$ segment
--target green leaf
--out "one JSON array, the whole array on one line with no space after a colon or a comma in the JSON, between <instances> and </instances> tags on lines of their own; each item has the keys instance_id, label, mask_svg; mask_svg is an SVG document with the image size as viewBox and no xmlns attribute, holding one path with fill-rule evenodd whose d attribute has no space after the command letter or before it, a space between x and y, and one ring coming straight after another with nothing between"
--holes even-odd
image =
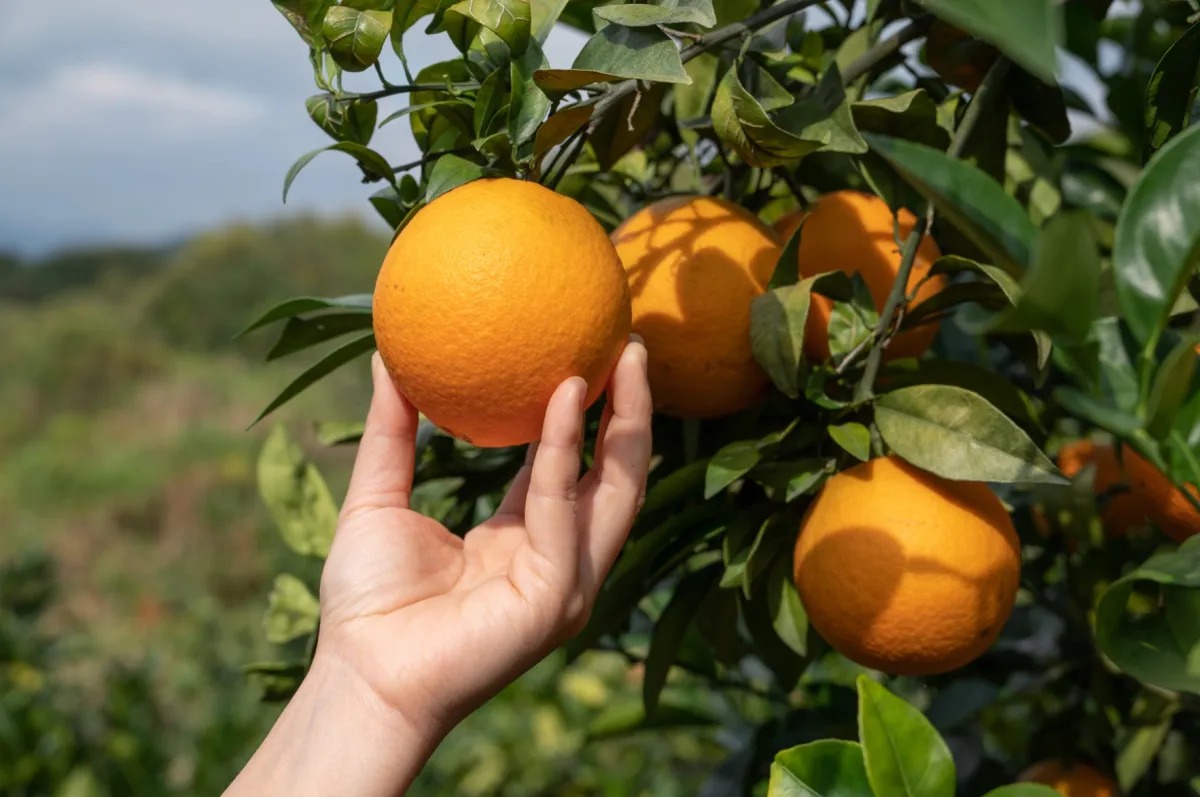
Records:
<instances>
[{"instance_id":1,"label":"green leaf","mask_svg":"<svg viewBox=\"0 0 1200 797\"><path fill-rule=\"evenodd\" d=\"M664 25L693 24L703 27L711 27L716 24L716 16L711 0L657 0L651 4L634 4L630 3L598 6L594 12L595 16L608 22L632 27Z\"/></svg>"},{"instance_id":2,"label":"green leaf","mask_svg":"<svg viewBox=\"0 0 1200 797\"><path fill-rule=\"evenodd\" d=\"M664 84L653 84L622 99L618 105L596 118L588 138L601 170L611 170L621 158L646 137L653 125L659 120L662 99L665 89Z\"/></svg>"},{"instance_id":3,"label":"green leaf","mask_svg":"<svg viewBox=\"0 0 1200 797\"><path fill-rule=\"evenodd\" d=\"M333 313L307 318L291 317L281 331L278 339L266 357L268 361L276 359L319 344L348 333L372 328L372 315L368 312Z\"/></svg>"},{"instance_id":4,"label":"green leaf","mask_svg":"<svg viewBox=\"0 0 1200 797\"><path fill-rule=\"evenodd\" d=\"M939 212L999 265L1012 274L1021 274L1031 259L1036 231L1026 211L993 179L969 164L953 158L945 153L917 143L873 134L865 134L872 150L886 158L909 183L936 206Z\"/></svg>"},{"instance_id":5,"label":"green leaf","mask_svg":"<svg viewBox=\"0 0 1200 797\"><path fill-rule=\"evenodd\" d=\"M273 0L273 5L288 21L310 47L316 48L322 44L321 33L321 27L327 10L334 0Z\"/></svg>"},{"instance_id":6,"label":"green leaf","mask_svg":"<svg viewBox=\"0 0 1200 797\"><path fill-rule=\"evenodd\" d=\"M425 203L430 202L445 193L462 185L485 176L488 172L483 166L455 155L445 155L437 159L432 168L428 180L425 197Z\"/></svg>"},{"instance_id":7,"label":"green leaf","mask_svg":"<svg viewBox=\"0 0 1200 797\"><path fill-rule=\"evenodd\" d=\"M567 6L567 0L530 0L532 21L531 30L533 37L539 44L544 44L551 31Z\"/></svg>"},{"instance_id":8,"label":"green leaf","mask_svg":"<svg viewBox=\"0 0 1200 797\"><path fill-rule=\"evenodd\" d=\"M793 581L790 555L776 557L766 579L766 596L773 627L780 640L799 656L803 657L807 654L808 618Z\"/></svg>"},{"instance_id":9,"label":"green leaf","mask_svg":"<svg viewBox=\"0 0 1200 797\"><path fill-rule=\"evenodd\" d=\"M494 33L507 44L514 60L524 54L530 42L532 16L529 0L462 0L447 9L447 14L456 14L473 20Z\"/></svg>"},{"instance_id":10,"label":"green leaf","mask_svg":"<svg viewBox=\"0 0 1200 797\"><path fill-rule=\"evenodd\" d=\"M677 47L667 34L653 28L639 28L610 24L588 39L574 61L571 70L597 74L604 80L637 78L641 80L670 83L689 83L690 79L684 69ZM587 82L599 82L594 78Z\"/></svg>"},{"instance_id":11,"label":"green leaf","mask_svg":"<svg viewBox=\"0 0 1200 797\"><path fill-rule=\"evenodd\" d=\"M274 520L285 543L299 554L324 558L328 553L336 525L338 511L324 480L315 466L305 458L298 446L291 440L282 426L276 426L265 443L257 463L257 480L263 501Z\"/></svg>"},{"instance_id":12,"label":"green leaf","mask_svg":"<svg viewBox=\"0 0 1200 797\"><path fill-rule=\"evenodd\" d=\"M830 67L810 94L797 100L765 71L754 66L753 71L765 96L762 102L742 85L736 62L726 73L718 85L712 108L713 125L718 135L751 166L772 167L799 160L811 153L824 150L848 153L863 153L867 146L855 126L836 65Z\"/></svg>"},{"instance_id":13,"label":"green leaf","mask_svg":"<svg viewBox=\"0 0 1200 797\"><path fill-rule=\"evenodd\" d=\"M1045 82L1018 68L1008 74L1008 94L1014 109L1021 117L1040 130L1053 144L1061 144L1069 138L1071 131L1064 92L1057 82Z\"/></svg>"},{"instance_id":14,"label":"green leaf","mask_svg":"<svg viewBox=\"0 0 1200 797\"><path fill-rule=\"evenodd\" d=\"M440 5L440 0L396 0L393 9L393 15L391 35L392 46L394 51L403 64L406 76L408 73L408 63L403 47L403 35L420 19L436 12Z\"/></svg>"},{"instance_id":15,"label":"green leaf","mask_svg":"<svg viewBox=\"0 0 1200 797\"><path fill-rule=\"evenodd\" d=\"M348 362L374 350L375 342L373 334L368 334L350 341L327 355L291 382L258 416L251 425L255 425L265 417L322 378Z\"/></svg>"},{"instance_id":16,"label":"green leaf","mask_svg":"<svg viewBox=\"0 0 1200 797\"><path fill-rule=\"evenodd\" d=\"M1053 217L1038 234L1032 263L1023 281L1022 288L1014 307L1000 314L991 325L994 330L1007 332L1040 330L1075 341L1085 339L1097 314L1100 279L1100 260L1091 218L1082 212L1070 212Z\"/></svg>"},{"instance_id":17,"label":"green leaf","mask_svg":"<svg viewBox=\"0 0 1200 797\"><path fill-rule=\"evenodd\" d=\"M949 144L950 136L947 130L938 123L938 104L922 89L917 89L902 94L851 103L851 110L858 130L917 142L942 150Z\"/></svg>"},{"instance_id":18,"label":"green leaf","mask_svg":"<svg viewBox=\"0 0 1200 797\"><path fill-rule=\"evenodd\" d=\"M834 461L820 458L804 458L799 460L766 462L756 466L750 474L753 479L762 486L770 499L790 503L802 495L814 493L827 476L832 475Z\"/></svg>"},{"instance_id":19,"label":"green leaf","mask_svg":"<svg viewBox=\"0 0 1200 797\"><path fill-rule=\"evenodd\" d=\"M707 568L689 575L678 584L670 601L664 609L654 627L645 664L643 684L643 700L646 717L654 716L671 667L676 660L686 632L696 615L696 608L711 588L716 576L716 568Z\"/></svg>"},{"instance_id":20,"label":"green leaf","mask_svg":"<svg viewBox=\"0 0 1200 797\"><path fill-rule=\"evenodd\" d=\"M827 739L793 747L777 753L770 768L767 797L874 797L867 777L862 748L855 742Z\"/></svg>"},{"instance_id":21,"label":"green leaf","mask_svg":"<svg viewBox=\"0 0 1200 797\"><path fill-rule=\"evenodd\" d=\"M335 62L344 70L354 72L366 70L376 63L388 38L393 22L392 11L364 11L345 6L333 6L327 9L321 32L328 43L329 51Z\"/></svg>"},{"instance_id":22,"label":"green leaf","mask_svg":"<svg viewBox=\"0 0 1200 797\"><path fill-rule=\"evenodd\" d=\"M334 139L340 141L351 141L365 146L369 143L374 133L378 110L377 102L356 100L347 102L338 101L331 93L313 95L305 102L310 118L324 131Z\"/></svg>"},{"instance_id":23,"label":"green leaf","mask_svg":"<svg viewBox=\"0 0 1200 797\"><path fill-rule=\"evenodd\" d=\"M281 645L316 631L320 610L318 601L300 579L290 574L284 573L276 576L272 590L268 597L268 608L264 620L266 637L269 642Z\"/></svg>"},{"instance_id":24,"label":"green leaf","mask_svg":"<svg viewBox=\"0 0 1200 797\"><path fill-rule=\"evenodd\" d=\"M586 125L591 118L594 108L593 104L577 104L559 110L538 127L534 141L534 156L539 174L542 161L553 148L561 144Z\"/></svg>"},{"instance_id":25,"label":"green leaf","mask_svg":"<svg viewBox=\"0 0 1200 797\"><path fill-rule=\"evenodd\" d=\"M1195 346L1200 342L1200 335L1188 335L1175 346L1159 368L1154 380L1148 403L1146 429L1152 437L1161 440L1166 438L1171 432L1180 409L1193 395L1192 387L1198 359Z\"/></svg>"},{"instance_id":26,"label":"green leaf","mask_svg":"<svg viewBox=\"0 0 1200 797\"><path fill-rule=\"evenodd\" d=\"M1147 160L1168 141L1188 125L1200 86L1200 21L1192 24L1184 34L1171 45L1159 61L1151 77L1146 91L1143 148L1143 160Z\"/></svg>"},{"instance_id":27,"label":"green leaf","mask_svg":"<svg viewBox=\"0 0 1200 797\"><path fill-rule=\"evenodd\" d=\"M1006 415L1016 421L1027 431L1042 431L1039 411L1032 398L1004 374L988 368L967 363L938 359L924 359L894 362L886 364L879 381L888 390L920 384L935 384L955 386L978 394Z\"/></svg>"},{"instance_id":28,"label":"green leaf","mask_svg":"<svg viewBox=\"0 0 1200 797\"><path fill-rule=\"evenodd\" d=\"M351 141L344 141L309 152L299 158L287 172L283 187L283 201L286 203L290 187L300 172L317 156L328 151L337 151L346 153L353 156L365 175L373 179L394 179L391 167L386 158L373 150Z\"/></svg>"},{"instance_id":29,"label":"green leaf","mask_svg":"<svg viewBox=\"0 0 1200 797\"><path fill-rule=\"evenodd\" d=\"M1151 699L1159 704L1168 703L1160 712L1156 722L1147 717L1133 716L1128 731L1128 735L1120 746L1115 767L1119 785L1123 793L1132 793L1138 782L1143 778L1158 756L1172 727L1172 722L1175 712L1175 707L1162 698L1156 696L1152 698L1143 698L1138 701ZM1135 712L1141 707L1135 704Z\"/></svg>"},{"instance_id":30,"label":"green leaf","mask_svg":"<svg viewBox=\"0 0 1200 797\"><path fill-rule=\"evenodd\" d=\"M1071 388L1062 387L1054 390L1052 394L1053 400L1062 406L1068 413L1093 424L1120 437L1128 437L1143 428L1141 422L1137 417L1098 398Z\"/></svg>"},{"instance_id":31,"label":"green leaf","mask_svg":"<svg viewBox=\"0 0 1200 797\"><path fill-rule=\"evenodd\" d=\"M536 145L531 145L551 105L550 100L534 81L532 75L538 69L549 65L539 45L535 42L529 45L521 58L513 59L510 63L511 99L508 112L507 129L513 149L513 159L519 162L535 155Z\"/></svg>"},{"instance_id":32,"label":"green leaf","mask_svg":"<svg viewBox=\"0 0 1200 797\"><path fill-rule=\"evenodd\" d=\"M348 308L370 312L372 305L372 294L355 294L335 298L317 297L300 297L287 300L267 310L235 337L240 337L254 330L271 323L318 310Z\"/></svg>"},{"instance_id":33,"label":"green leaf","mask_svg":"<svg viewBox=\"0 0 1200 797\"><path fill-rule=\"evenodd\" d=\"M814 276L796 283L774 288L752 300L750 334L753 354L779 390L794 399L800 392L800 368L803 362L803 341L813 288L830 286L848 287L849 281L844 273L839 271ZM785 248L775 272L781 282L788 270L796 274L794 247L798 247L799 230ZM786 261L789 249L794 251L791 261Z\"/></svg>"},{"instance_id":34,"label":"green leaf","mask_svg":"<svg viewBox=\"0 0 1200 797\"><path fill-rule=\"evenodd\" d=\"M931 723L917 710L879 684L864 676L859 676L857 683L859 699L859 732L868 778L875 797L954 797L956 780L954 763L947 746Z\"/></svg>"},{"instance_id":35,"label":"green leaf","mask_svg":"<svg viewBox=\"0 0 1200 797\"><path fill-rule=\"evenodd\" d=\"M839 425L832 425L828 427L829 437L843 449L859 460L864 462L870 459L870 433L865 425L858 423L847 423Z\"/></svg>"},{"instance_id":36,"label":"green leaf","mask_svg":"<svg viewBox=\"0 0 1200 797\"><path fill-rule=\"evenodd\" d=\"M1096 605L1095 622L1096 641L1102 652L1121 670L1144 683L1165 689L1200 694L1200 537L1191 537L1176 551L1154 556L1105 590ZM1135 589L1145 597L1135 602L1136 612L1131 611L1131 601L1135 596Z\"/></svg>"},{"instance_id":37,"label":"green leaf","mask_svg":"<svg viewBox=\"0 0 1200 797\"><path fill-rule=\"evenodd\" d=\"M1061 797L1060 793L1048 786L1036 784L1013 784L997 788L987 793L986 797Z\"/></svg>"},{"instance_id":38,"label":"green leaf","mask_svg":"<svg viewBox=\"0 0 1200 797\"><path fill-rule=\"evenodd\" d=\"M715 454L708 463L705 480L704 498L711 498L742 477L761 460L761 452L756 441L740 441L726 445Z\"/></svg>"},{"instance_id":39,"label":"green leaf","mask_svg":"<svg viewBox=\"0 0 1200 797\"><path fill-rule=\"evenodd\" d=\"M860 273L854 273L850 279L852 286L852 296L846 301L837 301L833 305L827 329L830 353L835 359L839 360L865 343L879 323L878 311L868 285Z\"/></svg>"},{"instance_id":40,"label":"green leaf","mask_svg":"<svg viewBox=\"0 0 1200 797\"><path fill-rule=\"evenodd\" d=\"M1117 224L1113 254L1113 270L1122 314L1137 340L1144 344L1158 336L1165 325L1173 306L1196 267L1200 246L1200 128L1192 128L1178 135L1154 156L1126 200Z\"/></svg>"},{"instance_id":41,"label":"green leaf","mask_svg":"<svg viewBox=\"0 0 1200 797\"><path fill-rule=\"evenodd\" d=\"M919 4L954 25L995 46L1014 61L1046 82L1053 82L1056 70L1055 48L1064 45L1064 28L1059 4L1053 0L1007 0L1000 4L992 0L916 0Z\"/></svg>"},{"instance_id":42,"label":"green leaf","mask_svg":"<svg viewBox=\"0 0 1200 797\"><path fill-rule=\"evenodd\" d=\"M675 729L697 727L709 727L716 724L716 719L696 708L694 700L673 703L664 698L653 715L647 718L642 700L630 700L617 702L606 707L588 724L586 730L588 742L624 736L637 732L659 729Z\"/></svg>"},{"instance_id":43,"label":"green leaf","mask_svg":"<svg viewBox=\"0 0 1200 797\"><path fill-rule=\"evenodd\" d=\"M347 422L343 421L330 421L314 423L314 433L319 443L323 446L331 447L340 445L357 444L360 440L364 430L364 422L360 421Z\"/></svg>"},{"instance_id":44,"label":"green leaf","mask_svg":"<svg viewBox=\"0 0 1200 797\"><path fill-rule=\"evenodd\" d=\"M1020 483L1069 484L1056 467L1020 428L985 399L968 390L947 385L918 385L887 393L876 401L875 422L883 439L896 454L918 467L951 480Z\"/></svg>"}]
</instances>

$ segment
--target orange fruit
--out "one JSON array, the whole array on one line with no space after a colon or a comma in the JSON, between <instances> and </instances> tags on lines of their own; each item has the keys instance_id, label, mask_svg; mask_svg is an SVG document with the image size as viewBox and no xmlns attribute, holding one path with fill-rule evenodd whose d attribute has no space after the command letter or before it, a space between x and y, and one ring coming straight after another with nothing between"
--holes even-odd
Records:
<instances>
[{"instance_id":1,"label":"orange fruit","mask_svg":"<svg viewBox=\"0 0 1200 797\"><path fill-rule=\"evenodd\" d=\"M752 300L765 291L781 252L776 235L753 214L723 199L705 196L684 196L660 200L636 212L613 232L612 239L626 270L632 303L633 329L644 338L649 353L649 380L656 410L681 417L717 417L748 408L763 398L770 381L753 356L749 332Z\"/></svg>"},{"instance_id":2,"label":"orange fruit","mask_svg":"<svg viewBox=\"0 0 1200 797\"><path fill-rule=\"evenodd\" d=\"M972 37L964 31L941 20L936 20L926 36L925 55L927 64L946 82L972 92L977 89L990 68L999 56L999 51L991 45Z\"/></svg>"},{"instance_id":3,"label":"orange fruit","mask_svg":"<svg viewBox=\"0 0 1200 797\"><path fill-rule=\"evenodd\" d=\"M1067 477L1074 478L1090 465L1094 468L1093 490L1097 496L1108 495L1102 513L1104 528L1109 535L1116 536L1122 535L1134 528L1145 523L1145 512L1130 488L1121 493L1116 489L1128 485L1129 480L1113 446L1084 439L1067 443L1057 454L1057 462L1060 469Z\"/></svg>"},{"instance_id":4,"label":"orange fruit","mask_svg":"<svg viewBox=\"0 0 1200 797\"><path fill-rule=\"evenodd\" d=\"M1175 541L1181 541L1200 532L1200 512L1174 483L1151 463L1129 447L1123 450L1124 463L1131 482L1132 492L1145 515L1156 526ZM1188 484L1186 489L1194 495L1200 495L1196 484Z\"/></svg>"},{"instance_id":5,"label":"orange fruit","mask_svg":"<svg viewBox=\"0 0 1200 797\"><path fill-rule=\"evenodd\" d=\"M1020 576L1020 547L1013 524L998 498L982 483L947 480L919 469L894 456L862 463L830 478L806 513L795 549L793 578L812 625L835 650L861 665L898 675L932 675L956 669L977 658L996 640L1014 605Z\"/></svg>"},{"instance_id":6,"label":"orange fruit","mask_svg":"<svg viewBox=\"0 0 1200 797\"><path fill-rule=\"evenodd\" d=\"M798 259L799 272L802 279L833 270L862 274L878 311L883 309L901 264L900 248L896 241L893 213L885 202L877 196L860 192L844 190L823 195L806 211L798 211L778 219L775 226L784 241L788 240L803 219ZM814 294L809 312L804 344L806 356L814 362L830 358L827 332L833 304L828 298ZM926 324L897 334L885 351L885 359L920 356L931 344L937 332L937 324ZM920 243L907 286L909 293L925 278L941 252L932 238L926 235ZM916 294L914 304L920 304L942 289L947 279L943 275L927 280ZM899 238L902 242L915 227L916 217L902 208L897 215Z\"/></svg>"},{"instance_id":7,"label":"orange fruit","mask_svg":"<svg viewBox=\"0 0 1200 797\"><path fill-rule=\"evenodd\" d=\"M1057 760L1047 760L1034 765L1019 776L1019 781L1046 785L1065 797L1117 797L1119 788L1113 779L1090 766L1079 762L1069 763Z\"/></svg>"},{"instance_id":8,"label":"orange fruit","mask_svg":"<svg viewBox=\"0 0 1200 797\"><path fill-rule=\"evenodd\" d=\"M511 179L475 180L445 193L419 211L395 239L379 273L373 303L375 337L381 357L396 385L429 420L458 437L479 446L508 446L538 439L548 401L560 382L574 375L587 380L587 404L598 398L631 330L628 288L617 255L603 228L580 204L536 183Z\"/></svg>"}]
</instances>

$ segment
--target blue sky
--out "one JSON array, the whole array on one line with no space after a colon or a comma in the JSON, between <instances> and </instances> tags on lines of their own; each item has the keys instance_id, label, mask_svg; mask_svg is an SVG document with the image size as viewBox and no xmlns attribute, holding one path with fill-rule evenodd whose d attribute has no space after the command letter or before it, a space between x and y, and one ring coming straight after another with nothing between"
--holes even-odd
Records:
<instances>
[{"instance_id":1,"label":"blue sky","mask_svg":"<svg viewBox=\"0 0 1200 797\"><path fill-rule=\"evenodd\" d=\"M297 181L285 207L279 194L285 171L298 156L328 142L306 116L303 99L314 92L304 45L267 0L206 0L194 4L170 0L59 0L8 4L0 34L0 214L0 249L35 254L59 247L105 241L163 242L231 220L263 218L304 211L369 213L364 199L369 193L344 155L330 154L315 160ZM445 36L424 37L418 25L405 41L411 64L418 66L453 55ZM397 163L417 156L405 124L393 124L378 133L373 145ZM569 30L556 30L546 49L552 65L568 67L583 39ZM350 80L350 87L376 88L371 74ZM399 79L400 69L388 53L387 72ZM404 98L393 98L392 106L403 108Z\"/></svg>"}]
</instances>

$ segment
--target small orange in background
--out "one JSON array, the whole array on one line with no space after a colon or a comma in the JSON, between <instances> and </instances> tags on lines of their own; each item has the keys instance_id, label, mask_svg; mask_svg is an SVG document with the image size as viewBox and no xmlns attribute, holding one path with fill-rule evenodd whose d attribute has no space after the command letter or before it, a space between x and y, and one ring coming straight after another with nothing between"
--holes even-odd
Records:
<instances>
[{"instance_id":1,"label":"small orange in background","mask_svg":"<svg viewBox=\"0 0 1200 797\"><path fill-rule=\"evenodd\" d=\"M803 220L798 259L799 276L803 279L836 269L849 274L860 273L866 282L877 310L882 310L899 270L902 258L896 235L901 242L910 234L917 222L912 213L902 208L895 217L885 201L874 195L850 190L843 190L820 196L807 211L797 211L778 220L774 226L785 242ZM804 343L806 356L813 361L829 360L828 327L834 303L826 297L814 294L810 308ZM898 334L884 352L885 360L919 356L929 348L937 332L937 324L925 324ZM942 254L931 236L925 235L920 243L907 285L908 292L912 292L928 275L933 264ZM944 287L947 278L939 276L926 280L916 294L913 307L930 298Z\"/></svg>"},{"instance_id":2,"label":"small orange in background","mask_svg":"<svg viewBox=\"0 0 1200 797\"><path fill-rule=\"evenodd\" d=\"M1111 536L1119 536L1146 523L1146 513L1129 486L1130 481L1112 445L1081 439L1065 444L1057 455L1057 462L1060 469L1066 476L1073 479L1089 466L1094 467L1093 491L1098 496L1106 496L1101 516L1106 533Z\"/></svg>"},{"instance_id":3,"label":"small orange in background","mask_svg":"<svg viewBox=\"0 0 1200 797\"><path fill-rule=\"evenodd\" d=\"M898 675L931 675L958 669L978 657L997 639L1015 604L1021 569L1019 540L1006 509L984 483L945 480L892 456L863 463L831 477L808 510L795 548L793 578L813 628L836 650L858 664Z\"/></svg>"},{"instance_id":4,"label":"small orange in background","mask_svg":"<svg viewBox=\"0 0 1200 797\"><path fill-rule=\"evenodd\" d=\"M1114 780L1093 767L1080 762L1065 762L1057 760L1047 760L1034 765L1020 775L1019 782L1037 783L1048 786L1064 797L1118 797L1118 786Z\"/></svg>"},{"instance_id":5,"label":"small orange in background","mask_svg":"<svg viewBox=\"0 0 1200 797\"><path fill-rule=\"evenodd\" d=\"M512 179L482 179L454 188L419 211L395 239L377 279L373 308L375 337L383 362L401 392L436 425L473 444L488 447L522 444L538 439L548 401L560 382L581 375L588 383L587 404L600 396L630 333L630 305L625 277L616 253L603 228L582 205L536 183Z\"/></svg>"},{"instance_id":6,"label":"small orange in background","mask_svg":"<svg viewBox=\"0 0 1200 797\"><path fill-rule=\"evenodd\" d=\"M749 211L717 197L682 196L660 200L632 214L611 236L627 274L632 304L633 330L644 338L649 354L649 380L656 410L674 416L706 418L723 416L752 406L764 397L770 380L754 358L750 341L751 302L766 290L780 254L780 244L774 232Z\"/></svg>"},{"instance_id":7,"label":"small orange in background","mask_svg":"<svg viewBox=\"0 0 1200 797\"><path fill-rule=\"evenodd\" d=\"M1174 540L1180 542L1200 532L1200 512L1174 483L1154 465L1129 447L1123 450L1124 463L1130 478L1133 493L1141 508L1152 523ZM1200 495L1196 484L1190 484L1186 487L1193 496Z\"/></svg>"}]
</instances>

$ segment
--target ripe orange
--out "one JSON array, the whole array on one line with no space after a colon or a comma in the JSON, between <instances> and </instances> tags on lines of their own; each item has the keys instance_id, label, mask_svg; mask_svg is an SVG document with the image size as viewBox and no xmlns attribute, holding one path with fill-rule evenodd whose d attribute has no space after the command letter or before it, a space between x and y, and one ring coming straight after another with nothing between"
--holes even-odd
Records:
<instances>
[{"instance_id":1,"label":"ripe orange","mask_svg":"<svg viewBox=\"0 0 1200 797\"><path fill-rule=\"evenodd\" d=\"M1113 446L1084 439L1069 442L1058 452L1057 461L1060 469L1068 478L1074 478L1090 465L1094 468L1093 491L1098 496L1107 495L1102 517L1105 530L1110 536L1119 536L1144 523L1146 515L1138 499L1128 487L1129 480ZM1128 488L1123 492L1117 491L1122 485Z\"/></svg>"},{"instance_id":2,"label":"ripe orange","mask_svg":"<svg viewBox=\"0 0 1200 797\"><path fill-rule=\"evenodd\" d=\"M781 250L775 234L751 213L722 199L702 195L662 199L635 213L614 231L612 238L629 278L634 330L644 338L649 352L649 379L656 409L680 417L716 417L748 408L762 398L770 381L753 357L749 334L751 301L766 290Z\"/></svg>"},{"instance_id":3,"label":"ripe orange","mask_svg":"<svg viewBox=\"0 0 1200 797\"><path fill-rule=\"evenodd\" d=\"M1056 760L1047 760L1034 765L1020 775L1019 781L1046 785L1065 797L1116 797L1118 790L1117 784L1108 776L1088 765L1078 762L1069 763Z\"/></svg>"},{"instance_id":4,"label":"ripe orange","mask_svg":"<svg viewBox=\"0 0 1200 797\"><path fill-rule=\"evenodd\" d=\"M855 191L843 190L821 196L807 211L798 211L778 220L774 226L785 242L793 234L797 226L804 220L799 249L798 264L800 276L805 278L833 270L861 274L869 289L877 310L882 310L900 267L901 258L892 211L880 197ZM814 295L805 332L804 348L809 360L821 361L830 358L827 332L833 303L825 297ZM898 334L885 351L885 359L920 356L930 345L936 334L937 324L925 324ZM907 285L909 293L925 278L941 252L931 237L925 236L921 241ZM916 294L914 305L926 301L945 286L945 276L938 276L927 280ZM916 219L909 211L902 209L897 213L899 240L903 241L915 227Z\"/></svg>"},{"instance_id":5,"label":"ripe orange","mask_svg":"<svg viewBox=\"0 0 1200 797\"><path fill-rule=\"evenodd\" d=\"M375 338L385 366L400 390L434 423L458 437L480 446L504 446L530 442L539 436L546 406L557 385L574 374L587 380L589 404L599 396L630 332L630 305L623 270L605 231L580 204L535 183L510 179L489 179L471 182L442 195L417 213L392 244L377 280L373 306Z\"/></svg>"},{"instance_id":6,"label":"ripe orange","mask_svg":"<svg viewBox=\"0 0 1200 797\"><path fill-rule=\"evenodd\" d=\"M1020 547L1012 522L999 500L985 484L944 480L892 456L863 463L830 478L806 514L795 550L793 576L803 604L814 627L834 649L861 665L900 675L929 675L950 671L971 662L996 640L1013 607L1020 577Z\"/></svg>"},{"instance_id":7,"label":"ripe orange","mask_svg":"<svg viewBox=\"0 0 1200 797\"><path fill-rule=\"evenodd\" d=\"M1146 516L1151 522L1174 540L1181 541L1200 532L1200 512L1170 480L1150 462L1128 447L1123 452L1125 466L1130 477L1132 492ZM1194 495L1200 495L1196 484L1189 484L1186 488Z\"/></svg>"}]
</instances>

